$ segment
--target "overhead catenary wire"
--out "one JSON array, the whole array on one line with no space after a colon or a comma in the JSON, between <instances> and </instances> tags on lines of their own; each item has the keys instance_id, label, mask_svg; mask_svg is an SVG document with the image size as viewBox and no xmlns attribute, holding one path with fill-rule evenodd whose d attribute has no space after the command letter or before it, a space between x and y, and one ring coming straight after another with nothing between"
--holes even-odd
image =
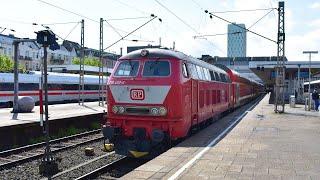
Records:
<instances>
[{"instance_id":1,"label":"overhead catenary wire","mask_svg":"<svg viewBox=\"0 0 320 180\"><path fill-rule=\"evenodd\" d=\"M69 36L75 29L80 23L79 21L70 31L65 37L63 40L66 40Z\"/></svg>"},{"instance_id":2,"label":"overhead catenary wire","mask_svg":"<svg viewBox=\"0 0 320 180\"><path fill-rule=\"evenodd\" d=\"M204 10L200 4L194 0L191 0L192 2L202 10Z\"/></svg>"},{"instance_id":3,"label":"overhead catenary wire","mask_svg":"<svg viewBox=\"0 0 320 180\"><path fill-rule=\"evenodd\" d=\"M234 13L245 12L260 11L265 11L273 9L271 10L278 9L276 8L259 8L261 9L257 8L259 9L251 9L237 10L220 11L214 11L209 13L216 13L214 14L221 13Z\"/></svg>"},{"instance_id":4,"label":"overhead catenary wire","mask_svg":"<svg viewBox=\"0 0 320 180\"><path fill-rule=\"evenodd\" d=\"M141 17L133 17L119 18L110 19L106 19L106 21L114 21L129 20L144 19L146 19L150 17L148 16L145 16Z\"/></svg>"},{"instance_id":5,"label":"overhead catenary wire","mask_svg":"<svg viewBox=\"0 0 320 180\"><path fill-rule=\"evenodd\" d=\"M245 28L237 24L233 23L230 21L225 19L210 12L207 11L209 10L205 10L205 13L209 13L210 14L210 18L215 17L226 22L228 22L228 23L238 27L247 31L251 33L261 37L272 42L277 43L277 41L273 40L272 39L262 35L250 30L247 28Z\"/></svg>"},{"instance_id":6,"label":"overhead catenary wire","mask_svg":"<svg viewBox=\"0 0 320 180\"><path fill-rule=\"evenodd\" d=\"M76 12L71 11L67 9L61 7L45 1L43 0L35 0L40 2L48 5L59 9L72 14L79 16L92 21L97 23L101 23L100 22L91 18Z\"/></svg>"},{"instance_id":7,"label":"overhead catenary wire","mask_svg":"<svg viewBox=\"0 0 320 180\"><path fill-rule=\"evenodd\" d=\"M168 11L168 12L174 16L185 25L188 27L197 34L200 34L195 28L190 25L185 21L181 18L168 8L157 0L153 0L157 3L162 7ZM203 39L207 41L211 44L211 45L215 47L220 51L223 53L224 53L223 51L212 42L206 39Z\"/></svg>"},{"instance_id":8,"label":"overhead catenary wire","mask_svg":"<svg viewBox=\"0 0 320 180\"><path fill-rule=\"evenodd\" d=\"M271 10L260 18L254 23L250 26L249 27L248 29L250 29L263 19L265 17L269 14L275 10L273 9L271 9Z\"/></svg>"},{"instance_id":9,"label":"overhead catenary wire","mask_svg":"<svg viewBox=\"0 0 320 180\"><path fill-rule=\"evenodd\" d=\"M101 23L100 22L94 19L79 13L66 9L51 3L47 2L43 0L36 0L36 1L46 4L50 6L61 10L72 14L78 16L89 20L97 23ZM114 30L118 29L116 30L119 31L119 29L118 28L110 27ZM115 31L119 36L119 34L117 32ZM124 32L126 31L122 30L120 31L124 31Z\"/></svg>"},{"instance_id":10,"label":"overhead catenary wire","mask_svg":"<svg viewBox=\"0 0 320 180\"><path fill-rule=\"evenodd\" d=\"M113 30L115 32L121 37L123 37L116 28L111 25L107 20L104 20Z\"/></svg>"},{"instance_id":11,"label":"overhead catenary wire","mask_svg":"<svg viewBox=\"0 0 320 180\"><path fill-rule=\"evenodd\" d=\"M71 24L75 24L80 22L58 22L56 23L46 23L41 25L60 25Z\"/></svg>"},{"instance_id":12,"label":"overhead catenary wire","mask_svg":"<svg viewBox=\"0 0 320 180\"><path fill-rule=\"evenodd\" d=\"M155 19L159 17L155 16L153 16L151 19L146 22L135 29L133 30L129 33L124 36L107 47L102 50L105 50L111 47L121 41L127 37L141 28ZM160 22L163 22L161 21L163 20L159 19Z\"/></svg>"},{"instance_id":13,"label":"overhead catenary wire","mask_svg":"<svg viewBox=\"0 0 320 180\"><path fill-rule=\"evenodd\" d=\"M41 24L41 26L48 30L53 30L48 26L44 26L46 25ZM55 34L56 36L62 40L64 40L64 38L63 38L57 34Z\"/></svg>"},{"instance_id":14,"label":"overhead catenary wire","mask_svg":"<svg viewBox=\"0 0 320 180\"><path fill-rule=\"evenodd\" d=\"M224 33L210 34L198 35L192 36L195 38L197 38L210 37L224 35L233 34L244 33L242 32L234 32L230 33Z\"/></svg>"},{"instance_id":15,"label":"overhead catenary wire","mask_svg":"<svg viewBox=\"0 0 320 180\"><path fill-rule=\"evenodd\" d=\"M164 5L157 0L154 0L155 2L159 4L159 5L165 9L179 20L185 25L198 34L199 34L197 30L190 25L188 23L178 16L172 11Z\"/></svg>"},{"instance_id":16,"label":"overhead catenary wire","mask_svg":"<svg viewBox=\"0 0 320 180\"><path fill-rule=\"evenodd\" d=\"M147 12L142 10L130 5L119 0L115 0L115 2L119 2L118 3L123 5L124 6L128 7L135 10L136 11L137 11L143 14L151 14Z\"/></svg>"},{"instance_id":17,"label":"overhead catenary wire","mask_svg":"<svg viewBox=\"0 0 320 180\"><path fill-rule=\"evenodd\" d=\"M210 34L200 35L196 35L192 37L196 38L209 37L210 37L222 35L234 34L238 34L248 32L246 31L242 31L244 32L240 32L224 33ZM269 14L275 9L271 9L268 13L265 14L251 25L252 26L250 26L246 29L250 29L254 26Z\"/></svg>"}]
</instances>

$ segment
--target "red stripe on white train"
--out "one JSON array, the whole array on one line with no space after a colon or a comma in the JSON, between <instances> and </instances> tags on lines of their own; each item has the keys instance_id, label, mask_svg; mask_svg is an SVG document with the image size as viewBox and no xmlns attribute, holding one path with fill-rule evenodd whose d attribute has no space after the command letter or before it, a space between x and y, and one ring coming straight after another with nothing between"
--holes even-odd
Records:
<instances>
[{"instance_id":1,"label":"red stripe on white train","mask_svg":"<svg viewBox=\"0 0 320 180\"><path fill-rule=\"evenodd\" d=\"M72 92L48 92L48 95L75 95L79 94L79 91L76 91ZM32 93L20 93L17 95L22 96L39 96L39 92L34 91L36 92ZM1 97L6 96L14 96L14 93L0 93L0 97L3 96ZM99 94L99 92L93 92L88 91L84 92L80 92L80 94Z\"/></svg>"}]
</instances>

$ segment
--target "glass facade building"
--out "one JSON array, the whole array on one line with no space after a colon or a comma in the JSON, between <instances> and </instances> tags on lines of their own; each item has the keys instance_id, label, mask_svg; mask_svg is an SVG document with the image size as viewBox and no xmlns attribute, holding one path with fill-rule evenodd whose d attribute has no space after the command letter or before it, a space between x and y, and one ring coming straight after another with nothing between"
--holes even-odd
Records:
<instances>
[{"instance_id":1,"label":"glass facade building","mask_svg":"<svg viewBox=\"0 0 320 180\"><path fill-rule=\"evenodd\" d=\"M227 50L227 57L246 57L246 51L247 43L246 30L242 28L246 28L244 24L237 24L233 23L228 25Z\"/></svg>"}]
</instances>

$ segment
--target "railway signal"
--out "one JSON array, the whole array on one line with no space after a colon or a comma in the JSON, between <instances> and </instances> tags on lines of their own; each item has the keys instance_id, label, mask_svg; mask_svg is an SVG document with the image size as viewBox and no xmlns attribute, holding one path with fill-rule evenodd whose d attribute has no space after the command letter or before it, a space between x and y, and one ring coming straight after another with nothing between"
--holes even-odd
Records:
<instances>
[{"instance_id":1,"label":"railway signal","mask_svg":"<svg viewBox=\"0 0 320 180\"><path fill-rule=\"evenodd\" d=\"M49 127L48 106L48 88L47 67L47 50L48 46L51 50L55 50L59 48L59 46L56 41L57 40L55 35L52 31L48 30L45 30L37 32L37 43L41 44L42 45L44 50L43 69L43 84L42 86L44 90L44 101L45 121L44 131L46 135L46 144L45 153L40 165L39 166L39 172L44 175L49 177L54 174L55 174L59 171L58 169L58 165L55 158L53 156L50 148L50 144L49 139L50 141L49 132Z\"/></svg>"}]
</instances>

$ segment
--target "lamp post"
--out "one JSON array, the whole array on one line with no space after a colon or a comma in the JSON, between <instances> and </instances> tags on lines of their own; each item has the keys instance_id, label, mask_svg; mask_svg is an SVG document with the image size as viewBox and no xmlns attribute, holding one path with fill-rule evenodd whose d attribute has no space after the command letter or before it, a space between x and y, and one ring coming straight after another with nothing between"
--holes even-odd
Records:
<instances>
[{"instance_id":1,"label":"lamp post","mask_svg":"<svg viewBox=\"0 0 320 180\"><path fill-rule=\"evenodd\" d=\"M318 51L303 51L303 54L309 54L309 80L308 93L309 103L308 107L308 111L312 110L311 109L311 97L310 99L311 95L310 97L311 89L311 54L318 54Z\"/></svg>"}]
</instances>

